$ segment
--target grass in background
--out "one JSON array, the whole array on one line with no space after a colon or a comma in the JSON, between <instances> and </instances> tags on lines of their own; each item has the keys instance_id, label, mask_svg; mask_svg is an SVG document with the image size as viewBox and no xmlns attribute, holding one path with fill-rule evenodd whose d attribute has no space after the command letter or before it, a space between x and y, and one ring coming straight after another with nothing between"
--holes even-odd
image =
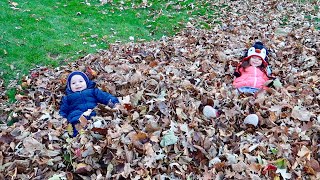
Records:
<instances>
[{"instance_id":1,"label":"grass in background","mask_svg":"<svg viewBox=\"0 0 320 180\"><path fill-rule=\"evenodd\" d=\"M204 16L210 18L216 16L215 7L205 1L188 0L182 1L176 1L150 0L144 5L142 0L138 1L114 0L110 3L101 4L99 0L87 0L82 2L81 0L43 0L39 1L35 0L16 0L12 1L0 1L0 78L4 79L7 87L10 80L18 80L22 74L28 74L29 70L37 66L47 66L56 67L76 59L89 53L93 53L101 49L107 49L109 44L116 41L127 42L130 36L134 37L135 41L146 40L146 41L159 39L163 36L172 36L182 28L192 17L199 16ZM210 28L210 22L199 22L200 27Z\"/></svg>"}]
</instances>

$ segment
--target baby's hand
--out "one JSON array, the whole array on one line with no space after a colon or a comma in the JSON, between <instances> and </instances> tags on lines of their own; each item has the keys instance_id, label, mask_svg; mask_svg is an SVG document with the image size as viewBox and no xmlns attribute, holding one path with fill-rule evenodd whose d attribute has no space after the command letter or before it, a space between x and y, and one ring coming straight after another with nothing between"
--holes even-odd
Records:
<instances>
[{"instance_id":1,"label":"baby's hand","mask_svg":"<svg viewBox=\"0 0 320 180\"><path fill-rule=\"evenodd\" d=\"M110 99L107 105L107 106L112 107L116 106L115 105Z\"/></svg>"}]
</instances>

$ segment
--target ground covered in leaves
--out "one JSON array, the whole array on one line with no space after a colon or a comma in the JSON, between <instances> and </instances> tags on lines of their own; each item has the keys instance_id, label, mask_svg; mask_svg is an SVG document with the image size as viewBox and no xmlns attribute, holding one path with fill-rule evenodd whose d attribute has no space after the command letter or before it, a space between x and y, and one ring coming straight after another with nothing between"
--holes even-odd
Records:
<instances>
[{"instance_id":1,"label":"ground covered in leaves","mask_svg":"<svg viewBox=\"0 0 320 180\"><path fill-rule=\"evenodd\" d=\"M247 2L231 1L228 9L222 9L221 25L216 25L212 30L200 30L192 26L193 22L189 23L187 28L176 36L149 43L114 44L107 50L85 56L74 63L54 69L38 68L31 71L29 76L24 77L22 84L16 86L20 93L16 96L17 102L9 104L5 96L5 89L1 80L0 118L6 121L19 121L10 127L1 123L0 146L0 179L117 179L121 178L140 179L320 179L320 153L319 149L320 117L320 74L319 67L320 49L319 32L313 19L320 16L313 3L297 4L275 1ZM93 119L94 123L85 131L75 138L68 138L66 120L59 116L58 111L61 98L64 94L66 76L73 70L83 70L96 82L100 88L119 97L125 109L121 112L113 111L103 106L97 107L98 116ZM234 68L243 53L256 40L261 40L271 51L269 58L274 74L282 83L283 87L264 91L255 96L239 95L232 86ZM221 115L213 119L208 119L202 115L202 108L206 105L212 105L221 111ZM260 125L256 128L244 126L242 122L247 115L252 113L258 114Z\"/></svg>"}]
</instances>

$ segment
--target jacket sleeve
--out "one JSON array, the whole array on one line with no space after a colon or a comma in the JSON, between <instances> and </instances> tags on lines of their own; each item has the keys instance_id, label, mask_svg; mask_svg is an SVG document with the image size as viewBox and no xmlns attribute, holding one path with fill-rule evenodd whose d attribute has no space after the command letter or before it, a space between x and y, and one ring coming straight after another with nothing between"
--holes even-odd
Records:
<instances>
[{"instance_id":1,"label":"jacket sleeve","mask_svg":"<svg viewBox=\"0 0 320 180\"><path fill-rule=\"evenodd\" d=\"M67 97L65 96L64 96L61 101L60 105L60 109L59 113L62 117L67 118L67 117L69 113L69 106L67 101Z\"/></svg>"},{"instance_id":2,"label":"jacket sleeve","mask_svg":"<svg viewBox=\"0 0 320 180\"><path fill-rule=\"evenodd\" d=\"M115 104L119 103L119 102L118 98L114 96L109 93L103 91L97 88L95 88L94 93L95 97L97 98L98 102L109 106L112 107L114 107Z\"/></svg>"}]
</instances>

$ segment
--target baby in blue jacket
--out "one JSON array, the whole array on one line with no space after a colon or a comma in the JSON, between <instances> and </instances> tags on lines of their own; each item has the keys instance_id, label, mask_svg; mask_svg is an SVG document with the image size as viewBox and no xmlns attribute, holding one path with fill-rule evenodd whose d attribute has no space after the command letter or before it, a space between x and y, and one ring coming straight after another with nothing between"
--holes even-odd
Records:
<instances>
[{"instance_id":1,"label":"baby in blue jacket","mask_svg":"<svg viewBox=\"0 0 320 180\"><path fill-rule=\"evenodd\" d=\"M113 108L119 105L119 101L117 97L114 96L95 87L96 83L90 80L86 74L82 72L78 71L73 71L75 72L70 73L67 79L66 96L63 97L60 106L60 115L68 120L69 123L72 124L73 130L73 137L77 136L78 132L75 126L79 123L79 119L83 114L86 119L90 119L91 117L96 115L96 111L90 111L95 108L99 103L107 105Z\"/></svg>"}]
</instances>

